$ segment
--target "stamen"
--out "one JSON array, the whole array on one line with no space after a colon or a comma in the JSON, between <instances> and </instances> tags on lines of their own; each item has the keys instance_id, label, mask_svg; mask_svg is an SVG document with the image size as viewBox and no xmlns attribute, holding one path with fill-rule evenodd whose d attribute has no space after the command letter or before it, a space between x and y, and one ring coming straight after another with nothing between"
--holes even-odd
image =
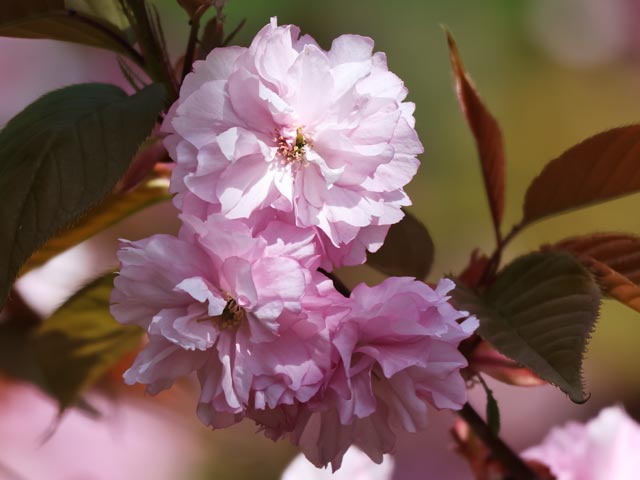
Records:
<instances>
[{"instance_id":1,"label":"stamen","mask_svg":"<svg viewBox=\"0 0 640 480\"><path fill-rule=\"evenodd\" d=\"M287 165L292 164L302 165L306 164L306 153L305 148L312 145L311 144L310 138L303 133L302 127L298 127L296 130L295 144L291 145L287 139L280 133L276 131L277 153L282 162Z\"/></svg>"},{"instance_id":2,"label":"stamen","mask_svg":"<svg viewBox=\"0 0 640 480\"><path fill-rule=\"evenodd\" d=\"M246 320L246 313L229 294L225 294L225 298L227 299L227 303L222 313L219 318L219 328L224 329L239 326L237 325Z\"/></svg>"},{"instance_id":3,"label":"stamen","mask_svg":"<svg viewBox=\"0 0 640 480\"><path fill-rule=\"evenodd\" d=\"M223 330L228 328L232 328L237 326L241 323L246 320L246 313L242 307L238 305L235 299L225 292L224 297L227 302L221 314L217 316L207 317L196 320L199 322L211 321L212 323L217 324L219 328Z\"/></svg>"}]
</instances>

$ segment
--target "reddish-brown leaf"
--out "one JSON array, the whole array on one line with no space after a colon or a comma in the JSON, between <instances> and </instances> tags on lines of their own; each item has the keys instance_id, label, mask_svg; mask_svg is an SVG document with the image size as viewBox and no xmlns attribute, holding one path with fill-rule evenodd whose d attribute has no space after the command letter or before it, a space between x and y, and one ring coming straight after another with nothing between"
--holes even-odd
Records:
<instances>
[{"instance_id":1,"label":"reddish-brown leaf","mask_svg":"<svg viewBox=\"0 0 640 480\"><path fill-rule=\"evenodd\" d=\"M537 178L531 183L526 194L524 205L524 223L529 223L545 217L640 191L640 125L631 125L610 130L597 134L572 147L555 159L549 162Z\"/></svg>"},{"instance_id":2,"label":"reddish-brown leaf","mask_svg":"<svg viewBox=\"0 0 640 480\"><path fill-rule=\"evenodd\" d=\"M489 258L483 253L481 253L479 249L473 249L469 263L462 273L457 278L460 282L470 288L475 289L477 288L481 281L488 264Z\"/></svg>"},{"instance_id":3,"label":"reddish-brown leaf","mask_svg":"<svg viewBox=\"0 0 640 480\"><path fill-rule=\"evenodd\" d=\"M476 346L469 358L469 365L473 370L484 373L504 383L512 385L525 387L538 386L548 383L529 369L503 355L493 348L487 341L484 340Z\"/></svg>"},{"instance_id":4,"label":"reddish-brown leaf","mask_svg":"<svg viewBox=\"0 0 640 480\"><path fill-rule=\"evenodd\" d=\"M465 70L455 41L451 33L446 31L450 54L450 58L455 79L457 96L462 110L474 137L480 159L485 186L488 197L494 227L497 233L500 227L504 208L505 173L505 157L502 133L496 120L486 108L479 97L471 80Z\"/></svg>"},{"instance_id":5,"label":"reddish-brown leaf","mask_svg":"<svg viewBox=\"0 0 640 480\"><path fill-rule=\"evenodd\" d=\"M571 237L555 244L552 248L565 250L577 256L587 256L607 265L636 284L640 283L640 237L632 234L624 233L611 233L607 232L581 236Z\"/></svg>"},{"instance_id":6,"label":"reddish-brown leaf","mask_svg":"<svg viewBox=\"0 0 640 480\"><path fill-rule=\"evenodd\" d=\"M584 263L595 275L600 286L605 293L640 313L640 287L604 263L591 259L591 261L586 260Z\"/></svg>"},{"instance_id":7,"label":"reddish-brown leaf","mask_svg":"<svg viewBox=\"0 0 640 480\"><path fill-rule=\"evenodd\" d=\"M559 242L549 248L565 250L573 254L594 273L601 288L605 293L640 313L640 249L640 237L631 234L619 233L598 233L596 234L574 237Z\"/></svg>"}]
</instances>

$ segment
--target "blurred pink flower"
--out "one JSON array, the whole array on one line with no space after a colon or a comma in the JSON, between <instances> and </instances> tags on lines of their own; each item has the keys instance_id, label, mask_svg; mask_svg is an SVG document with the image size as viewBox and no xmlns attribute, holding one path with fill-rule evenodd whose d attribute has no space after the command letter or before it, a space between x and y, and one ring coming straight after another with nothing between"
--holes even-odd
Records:
<instances>
[{"instance_id":1,"label":"blurred pink flower","mask_svg":"<svg viewBox=\"0 0 640 480\"><path fill-rule=\"evenodd\" d=\"M126 383L146 383L153 394L170 386L177 377L197 371L202 388L198 413L203 422L214 427L228 426L242 419L247 407L263 409L298 401L305 402L315 394L324 381L329 365L329 343L325 325L325 309L344 300L333 288L330 280L315 271L316 255L313 246L313 233L273 221L257 236L241 220L229 220L214 214L204 221L188 216L181 217L184 223L179 238L160 234L137 242L123 242L119 254L121 269L112 294L112 313L119 322L137 324L147 331L151 340L125 375Z\"/></svg>"},{"instance_id":2,"label":"blurred pink flower","mask_svg":"<svg viewBox=\"0 0 640 480\"><path fill-rule=\"evenodd\" d=\"M333 374L317 405L311 404L312 415L302 433L296 432L292 441L299 443L307 458L318 467L331 463L334 470L340 467L342 457L351 444L356 444L376 462L382 461L382 454L394 451L397 431L415 432L427 427L427 402L437 408L460 409L466 400L466 387L459 370L468 364L457 345L474 332L478 324L474 316L458 324L465 315L450 305L446 294L455 286L451 280L441 280L435 291L424 283L411 278L392 277L372 288L362 284L354 289L349 300L350 314L336 325L329 325L335 353Z\"/></svg>"},{"instance_id":3,"label":"blurred pink flower","mask_svg":"<svg viewBox=\"0 0 640 480\"><path fill-rule=\"evenodd\" d=\"M0 388L0 480L30 479L67 480L140 480L144 479L167 480L186 478L196 465L204 460L204 449L200 448L196 431L165 409L137 401L126 400L116 403L91 396L91 402L99 408L102 414L101 419L92 419L77 410L69 410L64 414L51 437L45 440L45 436L56 421L59 412L57 404L34 387L24 384L3 384Z\"/></svg>"},{"instance_id":4,"label":"blurred pink flower","mask_svg":"<svg viewBox=\"0 0 640 480\"><path fill-rule=\"evenodd\" d=\"M601 411L598 416L585 424L570 422L563 426L552 429L540 445L530 448L523 452L523 457L541 462L549 467L558 480L603 480L607 479L624 480L637 480L640 470L640 458L637 454L637 449L640 445L640 426L620 407L610 407Z\"/></svg>"},{"instance_id":5,"label":"blurred pink flower","mask_svg":"<svg viewBox=\"0 0 640 480\"><path fill-rule=\"evenodd\" d=\"M372 463L366 454L365 454L356 447L352 447L345 453L341 471L333 473L328 470L322 470L317 468L307 460L302 454L297 456L289 465L283 474L280 480L391 480L394 468L394 461L391 456L385 455L382 464L376 464Z\"/></svg>"},{"instance_id":6,"label":"blurred pink flower","mask_svg":"<svg viewBox=\"0 0 640 480\"><path fill-rule=\"evenodd\" d=\"M336 265L364 263L366 249L373 251L380 247L390 225L402 219L400 207L411 203L403 189L415 174L419 163L415 156L424 151L414 129L413 103L402 102L408 93L402 81L387 69L385 54L373 53L373 40L355 35L344 35L335 39L329 51L323 51L310 36L299 36L299 28L292 26L278 26L274 17L256 36L249 48L232 47L215 49L205 61L197 62L182 86L179 99L170 110L162 128L170 134L164 142L176 163L171 190L177 194L176 203L184 212L203 214L220 211L228 219L247 218L257 211L272 208L290 215L289 221L301 227L313 227Z\"/></svg>"}]
</instances>

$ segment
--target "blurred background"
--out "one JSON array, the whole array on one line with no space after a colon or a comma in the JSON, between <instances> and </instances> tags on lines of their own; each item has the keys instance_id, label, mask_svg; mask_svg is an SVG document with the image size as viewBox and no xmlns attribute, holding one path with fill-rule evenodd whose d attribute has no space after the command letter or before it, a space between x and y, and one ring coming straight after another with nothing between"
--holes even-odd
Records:
<instances>
[{"instance_id":1,"label":"blurred background","mask_svg":"<svg viewBox=\"0 0 640 480\"><path fill-rule=\"evenodd\" d=\"M545 163L585 137L606 129L640 120L640 0L406 0L398 1L366 0L307 2L292 0L230 0L226 8L228 32L245 17L246 23L233 42L245 46L272 15L281 23L294 23L328 49L333 38L347 32L373 37L377 50L387 52L390 69L404 80L416 105L417 129L426 148L419 174L407 189L414 202L412 210L428 227L436 244L436 260L431 279L463 269L473 248L492 249L493 235L474 144L456 101L442 24L447 25L456 37L465 64L483 99L502 126L508 158L506 228L520 219L522 199L527 186ZM51 438L44 438L55 422L55 405L30 386L0 383L0 480L79 479L277 479L296 451L284 442L275 444L258 434L250 423L216 433L197 426L192 389L187 383L152 399L133 388L105 404L106 413L99 421L74 410L66 415ZM590 418L603 406L621 402L636 419L640 413L640 371L637 354L640 344L640 322L635 313L617 304L606 303L590 344L584 373L592 399L580 407L552 387L518 388L492 383L502 412L504 438L518 451L540 442L551 425ZM125 87L113 54L51 41L0 39L0 125L41 94L59 86L88 81L114 82ZM118 237L134 239L177 228L168 205L159 205L125 221L20 280L22 294L42 313L50 312L70 293L95 273L115 265L115 242ZM626 231L640 233L640 197L633 196L541 222L525 230L507 250L507 258L573 234L601 231ZM471 479L470 469L451 449L452 414L432 412L432 427L423 433L402 437L395 458L395 480L434 478ZM174 60L184 52L188 30L187 17L175 0L156 0ZM378 282L383 278L364 266L340 272L348 284ZM471 401L482 411L484 393L473 390Z\"/></svg>"}]
</instances>

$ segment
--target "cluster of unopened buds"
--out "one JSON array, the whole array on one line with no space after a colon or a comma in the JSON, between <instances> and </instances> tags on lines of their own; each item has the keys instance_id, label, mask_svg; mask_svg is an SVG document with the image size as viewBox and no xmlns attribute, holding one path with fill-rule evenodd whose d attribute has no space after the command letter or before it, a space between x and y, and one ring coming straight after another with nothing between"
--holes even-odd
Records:
<instances>
[{"instance_id":1,"label":"cluster of unopened buds","mask_svg":"<svg viewBox=\"0 0 640 480\"><path fill-rule=\"evenodd\" d=\"M277 26L275 19L259 32L249 47L215 48L205 61L196 62L163 124L166 146L175 163L171 186L182 223L178 236L158 235L136 242L123 241L119 253L121 268L112 296L112 313L119 322L143 326L150 340L125 375L127 383L145 383L151 394L170 387L177 378L196 372L201 388L197 413L204 424L221 429L248 418L256 422L269 438L289 437L315 465L338 468L346 450L355 443L375 461L394 449L397 431L418 431L426 426L428 407L459 409L467 399L461 370L467 363L457 346L477 328L477 321L447 303L454 282L444 279L434 288L414 278L392 276L378 286L357 285L348 297L338 292L327 273L338 267L365 263L368 253L380 248L390 226L403 218L401 207L411 204L403 188L415 176L422 147L414 128L413 103L404 102L407 92L402 81L388 70L384 53L373 53L372 39L353 35L340 36L327 52L293 26Z\"/></svg>"}]
</instances>

